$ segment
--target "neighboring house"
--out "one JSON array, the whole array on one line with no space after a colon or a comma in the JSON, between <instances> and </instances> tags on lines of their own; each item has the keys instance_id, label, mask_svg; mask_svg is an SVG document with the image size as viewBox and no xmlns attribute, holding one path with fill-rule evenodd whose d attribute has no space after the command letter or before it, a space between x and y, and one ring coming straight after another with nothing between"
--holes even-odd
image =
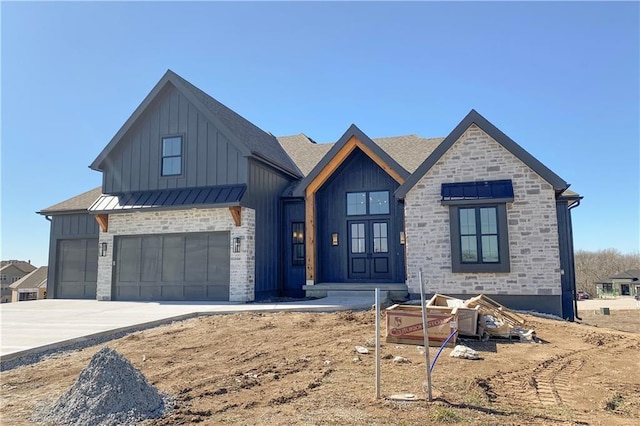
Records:
<instances>
[{"instance_id":1,"label":"neighboring house","mask_svg":"<svg viewBox=\"0 0 640 426\"><path fill-rule=\"evenodd\" d=\"M419 295L418 271L423 271L428 291L463 296L485 293L518 309L535 309L573 319L575 284L570 210L579 204L581 196L568 190L569 185L476 112L472 110L446 138L427 139L414 135L372 139L353 124L334 144L318 144L303 134L277 138L262 130L169 70L90 166L103 174L101 187L39 212L52 220L49 266L50 297L93 298L100 300L216 300L249 301L275 296L323 295L330 291L382 288L400 297Z\"/></svg>"},{"instance_id":2,"label":"neighboring house","mask_svg":"<svg viewBox=\"0 0 640 426\"><path fill-rule=\"evenodd\" d=\"M29 262L31 261L13 260L0 261L0 303L6 303L11 302L12 293L10 285L17 281L36 269L36 267Z\"/></svg>"},{"instance_id":3,"label":"neighboring house","mask_svg":"<svg viewBox=\"0 0 640 426\"><path fill-rule=\"evenodd\" d=\"M640 269L631 269L623 272L609 278L609 280L595 283L598 296L607 295L635 296L640 295Z\"/></svg>"},{"instance_id":4,"label":"neighboring house","mask_svg":"<svg viewBox=\"0 0 640 426\"><path fill-rule=\"evenodd\" d=\"M44 266L36 269L11 285L12 295L12 302L19 302L24 301L37 300L46 298L48 267Z\"/></svg>"}]
</instances>

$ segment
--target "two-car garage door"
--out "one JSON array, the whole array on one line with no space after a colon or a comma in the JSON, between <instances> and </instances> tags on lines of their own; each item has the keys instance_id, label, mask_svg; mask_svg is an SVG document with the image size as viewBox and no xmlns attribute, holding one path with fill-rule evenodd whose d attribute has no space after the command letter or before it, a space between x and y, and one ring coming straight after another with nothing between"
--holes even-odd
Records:
<instances>
[{"instance_id":1,"label":"two-car garage door","mask_svg":"<svg viewBox=\"0 0 640 426\"><path fill-rule=\"evenodd\" d=\"M202 233L171 234L116 237L115 243L116 249L115 255L113 300L191 301L198 300L229 301L230 259L230 232Z\"/></svg>"}]
</instances>

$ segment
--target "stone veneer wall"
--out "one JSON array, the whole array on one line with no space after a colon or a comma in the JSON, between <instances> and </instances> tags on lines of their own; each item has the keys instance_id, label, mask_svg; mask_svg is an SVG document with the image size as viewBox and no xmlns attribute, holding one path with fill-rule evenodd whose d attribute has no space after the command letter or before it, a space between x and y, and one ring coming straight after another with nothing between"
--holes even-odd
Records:
<instances>
[{"instance_id":1,"label":"stone veneer wall","mask_svg":"<svg viewBox=\"0 0 640 426\"><path fill-rule=\"evenodd\" d=\"M474 123L407 194L405 200L407 283L410 293L419 293L419 269L423 269L423 279L428 280L428 292L456 294L561 295L558 231L555 207L555 195L552 186L478 127ZM447 183L492 180L512 179L514 191L514 203L507 203L507 213L511 273L452 273L449 216L449 207L441 205L441 183Z\"/></svg>"},{"instance_id":2,"label":"stone veneer wall","mask_svg":"<svg viewBox=\"0 0 640 426\"><path fill-rule=\"evenodd\" d=\"M112 300L112 266L114 242L114 236L123 235L141 235L168 233L230 231L229 247L230 253L230 301L246 302L254 300L255 270L255 211L243 206L241 216L241 227L236 227L228 208L197 209L144 212L122 213L109 215L108 232L100 231L99 242L107 242L108 246L107 256L98 258L97 300ZM233 253L231 249L232 242L234 237L241 237L241 253Z\"/></svg>"}]
</instances>

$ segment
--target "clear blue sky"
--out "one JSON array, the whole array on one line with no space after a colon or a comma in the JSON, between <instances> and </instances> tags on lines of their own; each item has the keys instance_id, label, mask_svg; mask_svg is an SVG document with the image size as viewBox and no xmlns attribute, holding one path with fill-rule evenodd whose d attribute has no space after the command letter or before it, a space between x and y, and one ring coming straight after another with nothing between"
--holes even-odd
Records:
<instances>
[{"instance_id":1,"label":"clear blue sky","mask_svg":"<svg viewBox=\"0 0 640 426\"><path fill-rule=\"evenodd\" d=\"M639 251L640 133L640 8L638 2L618 3L283 3L1 3L2 35L1 258L30 259L39 266L47 263L49 223L35 212L101 184L101 175L87 168L168 68L179 74L265 130L279 136L303 132L318 141L336 141L352 122L373 138L414 133L425 137L446 136L473 107L585 196L581 206L573 211L575 248L590 250L616 248L625 253Z\"/></svg>"}]
</instances>

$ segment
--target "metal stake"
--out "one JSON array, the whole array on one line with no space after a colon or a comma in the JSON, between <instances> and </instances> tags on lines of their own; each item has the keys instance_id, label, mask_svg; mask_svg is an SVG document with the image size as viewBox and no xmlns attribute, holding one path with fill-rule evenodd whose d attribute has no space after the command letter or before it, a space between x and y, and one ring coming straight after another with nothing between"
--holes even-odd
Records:
<instances>
[{"instance_id":1,"label":"metal stake","mask_svg":"<svg viewBox=\"0 0 640 426\"><path fill-rule=\"evenodd\" d=\"M426 310L425 297L425 293L423 281L422 271L420 268L419 275L422 313L423 331L424 347L425 351L426 365L427 391L427 399L430 403L432 400L431 376L430 367L429 345L428 332L428 324Z\"/></svg>"},{"instance_id":2,"label":"metal stake","mask_svg":"<svg viewBox=\"0 0 640 426\"><path fill-rule=\"evenodd\" d=\"M375 341L375 349L376 363L375 367L376 383L376 399L380 399L380 289L376 287L375 292L376 320L375 323L376 328Z\"/></svg>"}]
</instances>

